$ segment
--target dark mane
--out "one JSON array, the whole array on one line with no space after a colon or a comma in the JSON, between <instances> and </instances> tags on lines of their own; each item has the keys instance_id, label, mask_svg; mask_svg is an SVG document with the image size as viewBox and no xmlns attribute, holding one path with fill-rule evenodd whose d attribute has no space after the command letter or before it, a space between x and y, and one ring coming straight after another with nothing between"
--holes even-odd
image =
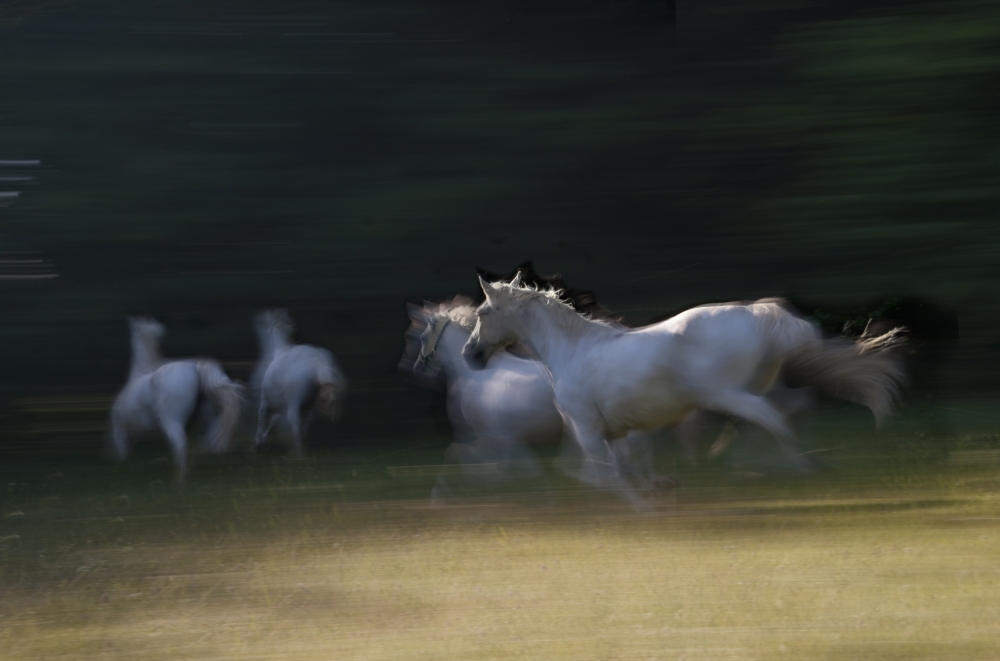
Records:
<instances>
[{"instance_id":1,"label":"dark mane","mask_svg":"<svg viewBox=\"0 0 1000 661\"><path fill-rule=\"evenodd\" d=\"M597 301L596 294L592 291L575 289L567 284L561 274L544 275L539 273L534 269L532 260L527 260L510 272L503 274L493 272L480 268L476 269L479 276L488 282L495 282L500 281L509 282L520 272L522 283L541 289L554 288L561 291L560 298L571 305L576 311L596 319L608 319L612 317L612 313ZM486 300L482 291L477 288L473 304L477 306Z\"/></svg>"}]
</instances>

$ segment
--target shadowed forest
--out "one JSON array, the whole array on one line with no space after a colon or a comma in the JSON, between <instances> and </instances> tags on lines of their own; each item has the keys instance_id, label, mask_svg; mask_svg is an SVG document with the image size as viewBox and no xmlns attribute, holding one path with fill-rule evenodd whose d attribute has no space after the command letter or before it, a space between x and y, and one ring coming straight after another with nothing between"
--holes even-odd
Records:
<instances>
[{"instance_id":1,"label":"shadowed forest","mask_svg":"<svg viewBox=\"0 0 1000 661\"><path fill-rule=\"evenodd\" d=\"M0 648L9 659L623 659L996 660L1000 638L996 550L1000 537L1000 222L1000 2L883 0L342 0L0 0ZM774 439L744 423L712 419L697 463L659 436L653 467L677 476L677 488L649 488L649 516L556 470L549 447L540 479L498 484L496 464L449 464L452 435L443 396L400 374L409 303L477 295L477 268L506 274L529 258L541 274L558 273L626 324L639 326L702 303L784 296L831 335L908 324L909 385L892 423L878 431L863 407L828 400L796 421L801 450L816 472L794 475ZM234 453L217 457L195 448L186 484L175 486L166 443L153 434L122 464L109 459L109 410L130 369L129 315L156 317L166 328L165 357L215 357L232 378L249 381L259 352L251 318L265 308L288 308L297 340L332 350L349 384L340 420L314 423L301 460L289 460L281 428L265 452L248 453L257 416L245 410ZM471 497L442 507L428 505L434 480L466 470Z\"/></svg>"},{"instance_id":2,"label":"shadowed forest","mask_svg":"<svg viewBox=\"0 0 1000 661\"><path fill-rule=\"evenodd\" d=\"M98 450L107 403L128 370L127 314L154 315L167 325L166 356L217 356L235 377L246 378L257 352L249 317L264 306L285 306L298 321L298 338L333 349L352 384L340 429L318 428L314 444L349 444L439 431L433 395L408 386L395 371L406 323L403 303L476 292L475 266L505 273L529 257L542 272L561 272L573 286L594 290L604 305L633 324L697 303L781 295L809 301L813 312L860 317L892 297L919 295L958 313L962 337L942 376L949 388L982 392L995 387L998 352L998 131L995 120L1000 33L994 3L678 2L653 1L240 3L8 2L0 10L0 196L0 294L5 312L0 350L4 451Z\"/></svg>"}]
</instances>

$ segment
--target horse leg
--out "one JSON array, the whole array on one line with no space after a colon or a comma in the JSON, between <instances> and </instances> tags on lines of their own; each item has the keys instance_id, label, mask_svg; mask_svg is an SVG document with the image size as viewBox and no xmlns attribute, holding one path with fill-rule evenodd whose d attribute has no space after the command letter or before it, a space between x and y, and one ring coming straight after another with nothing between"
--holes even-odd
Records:
<instances>
[{"instance_id":1,"label":"horse leg","mask_svg":"<svg viewBox=\"0 0 1000 661\"><path fill-rule=\"evenodd\" d=\"M783 413L776 408L767 398L742 391L728 390L703 394L698 403L706 408L730 414L756 424L771 433L789 456L798 471L803 472L812 472L811 464L794 446L795 434L787 422Z\"/></svg>"},{"instance_id":2,"label":"horse leg","mask_svg":"<svg viewBox=\"0 0 1000 661\"><path fill-rule=\"evenodd\" d=\"M597 425L585 423L586 418L577 418L563 412L565 426L570 429L585 456L585 464L579 479L592 486L608 489L630 502L637 511L646 511L650 509L649 505L627 481L621 477L613 467L609 465L610 450Z\"/></svg>"},{"instance_id":3,"label":"horse leg","mask_svg":"<svg viewBox=\"0 0 1000 661\"><path fill-rule=\"evenodd\" d=\"M510 464L522 472L526 479L537 480L544 480L544 473L536 455L523 443L515 439L510 445L509 460Z\"/></svg>"},{"instance_id":4,"label":"horse leg","mask_svg":"<svg viewBox=\"0 0 1000 661\"><path fill-rule=\"evenodd\" d=\"M118 457L118 459L124 461L128 453L128 435L124 425L119 422L113 423L112 438Z\"/></svg>"},{"instance_id":5,"label":"horse leg","mask_svg":"<svg viewBox=\"0 0 1000 661\"><path fill-rule=\"evenodd\" d=\"M291 428L292 444L292 451L295 458L303 458L302 438L303 440L303 428L300 408L296 402L288 406L285 414Z\"/></svg>"},{"instance_id":6,"label":"horse leg","mask_svg":"<svg viewBox=\"0 0 1000 661\"><path fill-rule=\"evenodd\" d=\"M544 480L544 474L535 455L527 446L524 440L514 435L504 435L496 437L491 437L488 442L491 448L491 452L497 459L499 474L499 481L520 480Z\"/></svg>"},{"instance_id":7,"label":"horse leg","mask_svg":"<svg viewBox=\"0 0 1000 661\"><path fill-rule=\"evenodd\" d=\"M445 451L445 461L436 479L431 495L431 506L445 505L450 500L454 499L459 491L466 492L460 467L469 462L469 458L462 455L468 451L466 443L453 442ZM459 474L454 474L457 467Z\"/></svg>"},{"instance_id":8,"label":"horse leg","mask_svg":"<svg viewBox=\"0 0 1000 661\"><path fill-rule=\"evenodd\" d=\"M704 420L704 412L697 410L693 410L684 417L674 428L678 442L683 450L686 458L690 465L694 466L698 464L699 451L698 453L699 438L702 431Z\"/></svg>"},{"instance_id":9,"label":"horse leg","mask_svg":"<svg viewBox=\"0 0 1000 661\"><path fill-rule=\"evenodd\" d=\"M263 401L259 407L258 419L258 428L255 436L254 447L257 448L263 444L275 423L277 419L278 415L271 412L268 406Z\"/></svg>"},{"instance_id":10,"label":"horse leg","mask_svg":"<svg viewBox=\"0 0 1000 661\"><path fill-rule=\"evenodd\" d=\"M611 469L620 477L624 480L633 479L642 481L642 477L638 473L634 464L635 458L633 451L625 439L619 439L612 442L606 441L605 443Z\"/></svg>"},{"instance_id":11,"label":"horse leg","mask_svg":"<svg viewBox=\"0 0 1000 661\"><path fill-rule=\"evenodd\" d=\"M648 433L639 431L630 431L627 436L615 442L614 447L617 451L619 457L625 454L626 463L620 467L641 483L642 488L671 488L677 486L677 479L670 475L659 473L656 468L656 460L652 436Z\"/></svg>"},{"instance_id":12,"label":"horse leg","mask_svg":"<svg viewBox=\"0 0 1000 661\"><path fill-rule=\"evenodd\" d=\"M184 425L174 420L168 421L161 421L161 427L168 440L174 457L178 482L183 483L186 471L186 437L184 429Z\"/></svg>"}]
</instances>

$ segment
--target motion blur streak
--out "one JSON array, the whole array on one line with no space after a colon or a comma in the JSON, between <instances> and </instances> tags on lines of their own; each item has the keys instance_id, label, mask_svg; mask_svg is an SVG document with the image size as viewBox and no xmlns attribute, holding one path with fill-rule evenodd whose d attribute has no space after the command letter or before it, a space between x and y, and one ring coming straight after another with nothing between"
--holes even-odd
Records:
<instances>
[{"instance_id":1,"label":"motion blur streak","mask_svg":"<svg viewBox=\"0 0 1000 661\"><path fill-rule=\"evenodd\" d=\"M497 659L1000 659L996 559L1000 469L1000 184L1000 3L975 0L477 0L176 0L172 2L23 0L0 3L0 648L5 659ZM701 409L678 430L657 431L639 455L608 452L607 459L635 483L670 474L677 488L648 490L649 517L601 490L581 486L558 442L525 450L524 465L465 442L437 373L412 384L398 367L408 325L405 305L478 296L476 270L504 276L530 259L540 274L560 274L624 326L639 327L706 303L782 297L831 337L864 338L904 325L907 385L889 423L877 432L866 408L819 395L795 420L794 458L754 425ZM283 308L296 323L294 343L331 350L350 388L325 390L340 416L316 416L297 459L281 426L253 453L259 406L243 405L227 454L193 446L183 487L161 431L135 438L125 462L111 461L111 408L129 373L128 317L155 318L166 327L162 355L212 359L231 383L252 386L260 352L253 315ZM440 508L427 503L440 478L454 493ZM194 417L183 436L200 439L212 421Z\"/></svg>"}]
</instances>

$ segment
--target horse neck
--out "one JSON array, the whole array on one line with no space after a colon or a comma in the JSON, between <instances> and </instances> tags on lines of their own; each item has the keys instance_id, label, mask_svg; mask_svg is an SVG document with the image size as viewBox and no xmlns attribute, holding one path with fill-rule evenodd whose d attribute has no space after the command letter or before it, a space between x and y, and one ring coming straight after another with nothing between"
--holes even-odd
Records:
<instances>
[{"instance_id":1,"label":"horse neck","mask_svg":"<svg viewBox=\"0 0 1000 661\"><path fill-rule=\"evenodd\" d=\"M162 362L157 341L149 338L145 338L135 332L131 337L132 349L132 359L129 378L131 380L154 371L159 367Z\"/></svg>"},{"instance_id":2,"label":"horse neck","mask_svg":"<svg viewBox=\"0 0 1000 661\"><path fill-rule=\"evenodd\" d=\"M472 371L462 354L464 346L471 333L460 326L455 322L451 322L443 331L438 341L438 345L435 352L445 372L446 377L449 381L466 376Z\"/></svg>"},{"instance_id":3,"label":"horse neck","mask_svg":"<svg viewBox=\"0 0 1000 661\"><path fill-rule=\"evenodd\" d=\"M270 326L261 336L261 362L269 363L279 353L288 349L293 346L287 333L274 326Z\"/></svg>"},{"instance_id":4,"label":"horse neck","mask_svg":"<svg viewBox=\"0 0 1000 661\"><path fill-rule=\"evenodd\" d=\"M586 318L571 309L557 305L549 305L542 301L533 299L525 302L519 313L515 315L516 321L516 334L532 355L554 373L559 371L561 366L571 359L573 353L578 350L581 344L604 335L613 329Z\"/></svg>"}]
</instances>

